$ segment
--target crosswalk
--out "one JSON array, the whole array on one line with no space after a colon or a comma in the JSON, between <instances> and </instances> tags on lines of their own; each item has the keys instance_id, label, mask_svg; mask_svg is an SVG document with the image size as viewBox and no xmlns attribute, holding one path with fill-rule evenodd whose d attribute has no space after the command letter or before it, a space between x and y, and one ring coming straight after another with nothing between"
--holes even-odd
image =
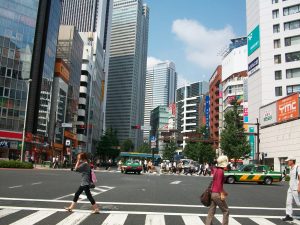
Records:
<instances>
[{"instance_id":1,"label":"crosswalk","mask_svg":"<svg viewBox=\"0 0 300 225\"><path fill-rule=\"evenodd\" d=\"M101 213L96 215L92 214L87 210L76 210L72 213L66 212L62 209L46 208L31 208L0 206L0 225L38 225L42 224L53 225L86 225L90 224L101 225L204 225L206 215L202 214L159 213L147 212L136 214L136 212L108 211L101 211ZM229 225L245 225L250 224L267 225L290 224L292 223L285 223L281 221L281 217L277 216L257 216L235 215L231 215ZM217 214L215 218L214 224L222 224L222 215ZM300 225L300 221L295 219L292 224L293 224Z\"/></svg>"},{"instance_id":2,"label":"crosswalk","mask_svg":"<svg viewBox=\"0 0 300 225\"><path fill-rule=\"evenodd\" d=\"M96 196L103 193L111 190L115 188L116 187L106 186L98 186L93 189L91 189L91 192L92 196ZM72 200L74 195L74 193L72 193L62 196L59 197L54 200ZM87 198L87 197L84 192L80 195L79 200L79 201L86 200Z\"/></svg>"}]
</instances>

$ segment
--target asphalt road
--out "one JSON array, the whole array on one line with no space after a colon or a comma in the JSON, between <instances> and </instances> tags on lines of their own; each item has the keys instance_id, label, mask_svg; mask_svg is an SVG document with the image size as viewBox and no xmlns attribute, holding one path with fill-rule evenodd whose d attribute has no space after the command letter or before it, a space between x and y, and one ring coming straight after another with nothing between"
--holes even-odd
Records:
<instances>
[{"instance_id":1,"label":"asphalt road","mask_svg":"<svg viewBox=\"0 0 300 225\"><path fill-rule=\"evenodd\" d=\"M96 172L98 181L97 186L92 192L96 201L101 207L101 215L89 215L90 203L83 194L74 213L64 212L63 207L70 203L74 193L80 184L80 175L74 172L58 170L13 170L5 169L0 171L0 224L48 224L83 224L128 225L179 225L184 224L193 225L202 224L205 219L208 209L200 204L199 197L202 192L208 185L212 178L208 177L177 175L161 175L145 174L141 175L129 174L123 174L115 172ZM271 224L286 224L279 219L285 215L285 203L287 184L283 182L269 186L247 183L230 185L226 184L225 188L229 194L228 201L231 216L230 225L243 224L247 225L256 224L266 225ZM214 225L219 223L221 212L218 210ZM299 220L294 220L294 224L300 224ZM294 214L300 213L298 209Z\"/></svg>"}]
</instances>

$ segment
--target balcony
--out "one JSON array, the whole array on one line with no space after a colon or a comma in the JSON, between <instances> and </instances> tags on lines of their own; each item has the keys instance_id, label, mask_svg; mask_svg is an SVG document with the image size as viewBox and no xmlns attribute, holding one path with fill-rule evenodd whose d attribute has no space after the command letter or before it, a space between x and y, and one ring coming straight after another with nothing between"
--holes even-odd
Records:
<instances>
[{"instance_id":1,"label":"balcony","mask_svg":"<svg viewBox=\"0 0 300 225\"><path fill-rule=\"evenodd\" d=\"M81 75L80 80L80 82L84 82L88 83L88 76L86 75Z\"/></svg>"},{"instance_id":2,"label":"balcony","mask_svg":"<svg viewBox=\"0 0 300 225\"><path fill-rule=\"evenodd\" d=\"M78 109L78 114L77 112L78 116L86 117L85 116L85 110L83 109Z\"/></svg>"},{"instance_id":3,"label":"balcony","mask_svg":"<svg viewBox=\"0 0 300 225\"><path fill-rule=\"evenodd\" d=\"M88 94L87 93L87 87L81 86L80 87L80 93Z\"/></svg>"}]
</instances>

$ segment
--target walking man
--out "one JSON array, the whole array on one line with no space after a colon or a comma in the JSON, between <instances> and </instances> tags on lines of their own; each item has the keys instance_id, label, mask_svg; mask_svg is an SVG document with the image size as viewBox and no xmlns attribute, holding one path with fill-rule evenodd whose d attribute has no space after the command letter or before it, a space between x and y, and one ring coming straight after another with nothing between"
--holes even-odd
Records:
<instances>
[{"instance_id":1,"label":"walking man","mask_svg":"<svg viewBox=\"0 0 300 225\"><path fill-rule=\"evenodd\" d=\"M290 168L290 178L289 187L287 192L286 207L286 217L281 220L286 221L293 221L293 216L292 218L293 210L293 199L298 207L299 205L300 207L299 194L300 190L299 175L299 171L298 166L294 165L296 164L296 159L292 157L291 157L286 160L287 163Z\"/></svg>"}]
</instances>

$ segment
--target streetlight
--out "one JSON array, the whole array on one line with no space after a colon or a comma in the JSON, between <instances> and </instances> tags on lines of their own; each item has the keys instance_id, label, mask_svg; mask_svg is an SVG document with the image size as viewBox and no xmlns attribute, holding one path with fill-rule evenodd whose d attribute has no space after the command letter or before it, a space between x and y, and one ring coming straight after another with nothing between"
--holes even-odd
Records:
<instances>
[{"instance_id":1,"label":"streetlight","mask_svg":"<svg viewBox=\"0 0 300 225\"><path fill-rule=\"evenodd\" d=\"M25 109L24 122L23 129L22 138L21 155L21 162L25 161L24 160L24 152L25 138L25 134L26 122L27 116L28 100L29 96L30 82L33 80L31 79L27 79L29 80L25 80L25 81L27 85L27 95Z\"/></svg>"}]
</instances>

